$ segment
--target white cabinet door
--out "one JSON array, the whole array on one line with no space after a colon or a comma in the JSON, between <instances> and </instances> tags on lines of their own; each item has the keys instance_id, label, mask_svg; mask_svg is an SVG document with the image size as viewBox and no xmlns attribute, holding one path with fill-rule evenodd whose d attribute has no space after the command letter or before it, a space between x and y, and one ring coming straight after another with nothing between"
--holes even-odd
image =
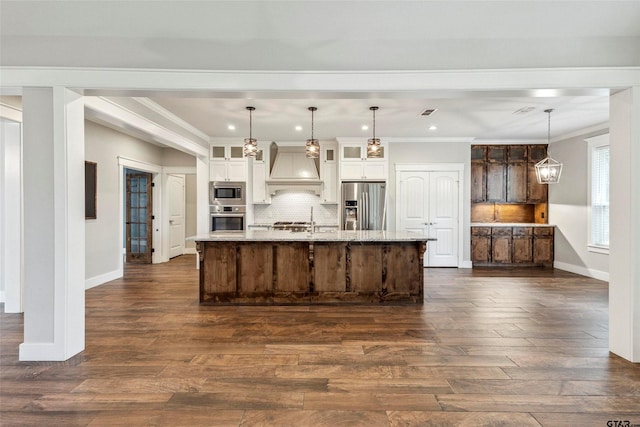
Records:
<instances>
[{"instance_id":1,"label":"white cabinet door","mask_svg":"<svg viewBox=\"0 0 640 427\"><path fill-rule=\"evenodd\" d=\"M379 162L368 160L362 163L362 173L365 179L386 179L387 175L386 170L387 166L387 162Z\"/></svg>"},{"instance_id":2,"label":"white cabinet door","mask_svg":"<svg viewBox=\"0 0 640 427\"><path fill-rule=\"evenodd\" d=\"M226 165L226 161L222 160L215 160L210 162L210 181L226 181L227 179Z\"/></svg>"},{"instance_id":3,"label":"white cabinet door","mask_svg":"<svg viewBox=\"0 0 640 427\"><path fill-rule=\"evenodd\" d=\"M266 166L264 162L254 162L253 167L253 178L252 182L253 196L253 203L256 204L268 203L266 187Z\"/></svg>"},{"instance_id":4,"label":"white cabinet door","mask_svg":"<svg viewBox=\"0 0 640 427\"><path fill-rule=\"evenodd\" d=\"M324 164L323 171L323 203L337 203L337 166L335 162L328 162Z\"/></svg>"},{"instance_id":5,"label":"white cabinet door","mask_svg":"<svg viewBox=\"0 0 640 427\"><path fill-rule=\"evenodd\" d=\"M340 165L340 175L342 180L358 180L363 179L362 166L360 161L356 162L342 162Z\"/></svg>"},{"instance_id":6,"label":"white cabinet door","mask_svg":"<svg viewBox=\"0 0 640 427\"><path fill-rule=\"evenodd\" d=\"M227 179L229 181L246 181L246 160L239 161L226 161Z\"/></svg>"}]
</instances>

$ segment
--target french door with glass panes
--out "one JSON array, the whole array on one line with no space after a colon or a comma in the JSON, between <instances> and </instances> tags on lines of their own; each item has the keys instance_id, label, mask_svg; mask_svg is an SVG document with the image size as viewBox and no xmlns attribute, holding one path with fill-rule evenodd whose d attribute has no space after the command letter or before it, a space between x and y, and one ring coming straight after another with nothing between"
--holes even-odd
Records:
<instances>
[{"instance_id":1,"label":"french door with glass panes","mask_svg":"<svg viewBox=\"0 0 640 427\"><path fill-rule=\"evenodd\" d=\"M152 174L135 171L127 171L126 178L126 262L152 263Z\"/></svg>"}]
</instances>

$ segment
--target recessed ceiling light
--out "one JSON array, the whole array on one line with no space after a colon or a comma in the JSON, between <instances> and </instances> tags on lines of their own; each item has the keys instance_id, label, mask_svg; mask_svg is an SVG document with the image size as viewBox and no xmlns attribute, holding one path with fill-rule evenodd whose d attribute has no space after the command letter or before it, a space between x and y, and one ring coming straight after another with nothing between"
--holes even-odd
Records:
<instances>
[{"instance_id":1,"label":"recessed ceiling light","mask_svg":"<svg viewBox=\"0 0 640 427\"><path fill-rule=\"evenodd\" d=\"M433 131L437 130L438 129L437 126L433 125L430 125L428 128L428 130Z\"/></svg>"},{"instance_id":2,"label":"recessed ceiling light","mask_svg":"<svg viewBox=\"0 0 640 427\"><path fill-rule=\"evenodd\" d=\"M236 129L235 125L229 124L227 128L229 129L227 130L234 130Z\"/></svg>"},{"instance_id":3,"label":"recessed ceiling light","mask_svg":"<svg viewBox=\"0 0 640 427\"><path fill-rule=\"evenodd\" d=\"M368 125L362 125L361 129L364 131L368 130L369 129Z\"/></svg>"},{"instance_id":4,"label":"recessed ceiling light","mask_svg":"<svg viewBox=\"0 0 640 427\"><path fill-rule=\"evenodd\" d=\"M295 125L295 130L298 131L302 131L303 127L302 129L302 126L298 125L296 127Z\"/></svg>"}]
</instances>

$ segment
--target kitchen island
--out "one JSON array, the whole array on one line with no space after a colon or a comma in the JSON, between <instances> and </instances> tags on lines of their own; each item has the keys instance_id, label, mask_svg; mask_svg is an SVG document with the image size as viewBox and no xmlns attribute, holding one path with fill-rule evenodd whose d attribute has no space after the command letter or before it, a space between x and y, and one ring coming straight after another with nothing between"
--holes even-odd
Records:
<instances>
[{"instance_id":1,"label":"kitchen island","mask_svg":"<svg viewBox=\"0 0 640 427\"><path fill-rule=\"evenodd\" d=\"M219 305L320 304L340 304L423 303L423 258L428 238L419 234L382 231L338 231L317 233L280 231L251 231L213 234L191 237L196 243L200 268L200 303Z\"/></svg>"}]
</instances>

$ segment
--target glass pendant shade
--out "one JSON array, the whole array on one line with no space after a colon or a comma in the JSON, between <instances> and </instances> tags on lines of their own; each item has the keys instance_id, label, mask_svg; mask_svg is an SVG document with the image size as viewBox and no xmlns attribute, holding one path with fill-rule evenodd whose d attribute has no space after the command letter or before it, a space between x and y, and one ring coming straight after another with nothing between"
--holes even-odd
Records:
<instances>
[{"instance_id":1,"label":"glass pendant shade","mask_svg":"<svg viewBox=\"0 0 640 427\"><path fill-rule=\"evenodd\" d=\"M318 139L308 139L306 142L306 157L309 158L319 158L319 154L320 150L319 141Z\"/></svg>"},{"instance_id":2,"label":"glass pendant shade","mask_svg":"<svg viewBox=\"0 0 640 427\"><path fill-rule=\"evenodd\" d=\"M314 138L314 112L318 109L315 107L308 107L309 111L311 111L312 120L311 123L311 138L306 140L305 152L307 158L319 158L320 150L319 140Z\"/></svg>"},{"instance_id":3,"label":"glass pendant shade","mask_svg":"<svg viewBox=\"0 0 640 427\"><path fill-rule=\"evenodd\" d=\"M368 139L367 150L367 157L369 158L376 157L380 157L382 154L380 139L375 137L375 112L380 108L376 106L369 107L373 114L373 133L372 138Z\"/></svg>"},{"instance_id":4,"label":"glass pendant shade","mask_svg":"<svg viewBox=\"0 0 640 427\"><path fill-rule=\"evenodd\" d=\"M367 151L367 157L380 157L382 153L380 142L380 139L376 138L370 138L369 140L368 138Z\"/></svg>"},{"instance_id":5,"label":"glass pendant shade","mask_svg":"<svg viewBox=\"0 0 640 427\"><path fill-rule=\"evenodd\" d=\"M547 157L535 164L536 177L538 184L553 184L558 183L561 175L563 164L548 156ZM548 145L550 142L550 115L553 109L548 109L543 111L548 114Z\"/></svg>"},{"instance_id":6,"label":"glass pendant shade","mask_svg":"<svg viewBox=\"0 0 640 427\"><path fill-rule=\"evenodd\" d=\"M244 139L243 152L245 156L250 157L255 157L257 153L258 149L257 144L257 140L252 137L252 113L256 108L249 106L245 108L249 111L250 116L250 120L249 137Z\"/></svg>"},{"instance_id":7,"label":"glass pendant shade","mask_svg":"<svg viewBox=\"0 0 640 427\"><path fill-rule=\"evenodd\" d=\"M563 164L550 157L546 157L546 158L537 163L535 167L537 182L541 184L554 184L559 182L560 177L562 170Z\"/></svg>"}]
</instances>

